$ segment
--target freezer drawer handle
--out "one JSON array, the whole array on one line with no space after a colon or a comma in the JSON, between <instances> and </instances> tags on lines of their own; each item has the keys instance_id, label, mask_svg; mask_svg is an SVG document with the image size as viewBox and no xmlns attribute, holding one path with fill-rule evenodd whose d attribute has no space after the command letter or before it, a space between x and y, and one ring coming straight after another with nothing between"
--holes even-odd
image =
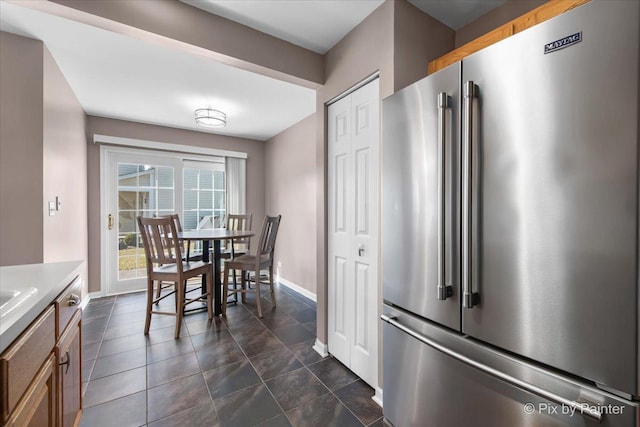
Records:
<instances>
[{"instance_id":1,"label":"freezer drawer handle","mask_svg":"<svg viewBox=\"0 0 640 427\"><path fill-rule=\"evenodd\" d=\"M462 298L462 304L464 308L471 309L475 305L480 304L480 296L479 292L473 292L471 276L472 270L472 258L471 253L473 246L472 238L471 234L472 230L472 214L471 210L473 205L472 168L473 132L474 125L473 108L473 99L478 97L478 86L472 81L467 81L463 86L464 110L464 122L462 168L462 289L463 293Z\"/></svg>"},{"instance_id":2,"label":"freezer drawer handle","mask_svg":"<svg viewBox=\"0 0 640 427\"><path fill-rule=\"evenodd\" d=\"M586 405L561 396L526 382L483 364L478 362L439 344L432 340L402 324L396 320L397 316L389 316L382 314L381 319L427 345L459 361L469 365L485 373L493 376L501 380L560 405L564 405L573 408L576 412L594 420L600 423L603 418L603 414L596 405Z\"/></svg>"},{"instance_id":3,"label":"freezer drawer handle","mask_svg":"<svg viewBox=\"0 0 640 427\"><path fill-rule=\"evenodd\" d=\"M445 272L445 261L444 257L445 249L444 240L445 228L445 207L445 193L444 189L445 181L445 153L447 136L446 133L446 110L450 108L450 97L444 92L440 92L437 97L438 113L439 140L438 155L438 192L437 196L438 216L438 271L437 294L438 300L445 300L453 295L453 286L445 284L446 277Z\"/></svg>"}]
</instances>

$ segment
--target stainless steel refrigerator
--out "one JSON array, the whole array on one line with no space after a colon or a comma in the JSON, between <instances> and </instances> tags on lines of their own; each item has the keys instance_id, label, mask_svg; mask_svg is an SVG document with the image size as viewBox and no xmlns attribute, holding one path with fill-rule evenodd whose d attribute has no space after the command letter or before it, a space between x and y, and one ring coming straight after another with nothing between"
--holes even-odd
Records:
<instances>
[{"instance_id":1,"label":"stainless steel refrigerator","mask_svg":"<svg viewBox=\"0 0 640 427\"><path fill-rule=\"evenodd\" d=\"M639 317L639 102L640 1L636 0L595 0L485 49L418 82L383 100L382 188L383 368L384 412L386 420L396 426L549 426L572 425L640 426Z\"/></svg>"}]
</instances>

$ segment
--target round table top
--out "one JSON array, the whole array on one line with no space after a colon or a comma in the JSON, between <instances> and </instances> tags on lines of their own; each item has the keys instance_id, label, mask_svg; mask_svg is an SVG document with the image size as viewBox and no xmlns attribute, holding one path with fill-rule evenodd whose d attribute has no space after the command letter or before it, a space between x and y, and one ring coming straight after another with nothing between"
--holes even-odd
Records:
<instances>
[{"instance_id":1,"label":"round table top","mask_svg":"<svg viewBox=\"0 0 640 427\"><path fill-rule=\"evenodd\" d=\"M250 230L228 230L224 228L218 228L214 229L203 229L178 232L178 238L184 240L224 240L229 239L250 237L256 234Z\"/></svg>"}]
</instances>

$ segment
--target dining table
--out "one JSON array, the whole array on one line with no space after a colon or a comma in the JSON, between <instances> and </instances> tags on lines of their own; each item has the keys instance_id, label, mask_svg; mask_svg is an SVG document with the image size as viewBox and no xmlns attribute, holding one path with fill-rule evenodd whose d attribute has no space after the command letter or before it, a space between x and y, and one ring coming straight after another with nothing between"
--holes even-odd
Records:
<instances>
[{"instance_id":1,"label":"dining table","mask_svg":"<svg viewBox=\"0 0 640 427\"><path fill-rule=\"evenodd\" d=\"M201 229L178 232L178 238L185 241L202 241L202 262L210 262L209 254L210 242L213 242L213 263L214 285L214 312L216 316L222 314L222 297L223 297L221 277L221 242L231 240L252 237L255 233L249 230L229 230L225 228L215 228L211 229ZM204 276L202 279L202 292L206 294L206 280Z\"/></svg>"}]
</instances>

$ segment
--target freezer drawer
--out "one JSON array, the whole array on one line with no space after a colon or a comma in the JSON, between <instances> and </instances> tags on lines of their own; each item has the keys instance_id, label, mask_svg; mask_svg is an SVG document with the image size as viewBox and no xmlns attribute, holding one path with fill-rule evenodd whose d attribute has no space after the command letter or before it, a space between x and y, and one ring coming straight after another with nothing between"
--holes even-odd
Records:
<instances>
[{"instance_id":1,"label":"freezer drawer","mask_svg":"<svg viewBox=\"0 0 640 427\"><path fill-rule=\"evenodd\" d=\"M501 353L427 322L385 306L383 318L383 334L384 348L383 359L384 415L387 421L396 427L423 426L453 427L466 426L508 427L515 426L589 426L593 425L635 427L640 422L638 402L627 401L583 383L564 377ZM553 399L542 398L542 394Z\"/></svg>"}]
</instances>

